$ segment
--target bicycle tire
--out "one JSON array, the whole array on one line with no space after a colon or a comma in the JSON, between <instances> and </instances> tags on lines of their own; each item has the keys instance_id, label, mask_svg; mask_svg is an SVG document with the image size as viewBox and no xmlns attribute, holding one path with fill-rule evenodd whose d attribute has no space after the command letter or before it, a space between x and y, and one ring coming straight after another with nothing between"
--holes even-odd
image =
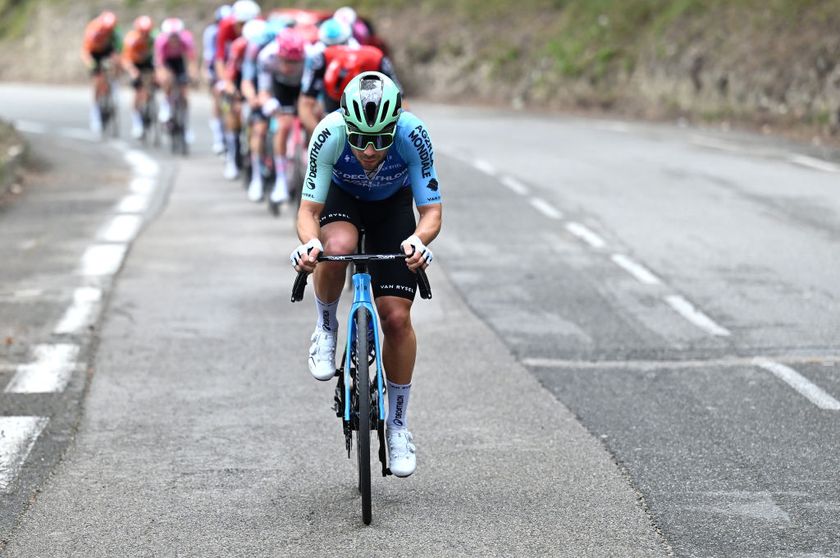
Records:
<instances>
[{"instance_id":1,"label":"bicycle tire","mask_svg":"<svg viewBox=\"0 0 840 558\"><path fill-rule=\"evenodd\" d=\"M356 312L356 333L355 337L356 351L356 395L358 406L357 454L359 489L362 501L362 518L365 525L369 525L372 519L371 500L370 449L370 383L368 361L368 317L366 308L359 308Z\"/></svg>"}]
</instances>

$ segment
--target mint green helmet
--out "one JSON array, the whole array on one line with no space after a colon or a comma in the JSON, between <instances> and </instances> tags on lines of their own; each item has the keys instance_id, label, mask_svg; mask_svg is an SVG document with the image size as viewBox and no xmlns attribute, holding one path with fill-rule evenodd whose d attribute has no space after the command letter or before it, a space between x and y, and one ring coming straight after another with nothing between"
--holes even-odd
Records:
<instances>
[{"instance_id":1,"label":"mint green helmet","mask_svg":"<svg viewBox=\"0 0 840 558\"><path fill-rule=\"evenodd\" d=\"M360 74L351 80L344 90L340 103L349 131L365 134L379 134L383 132L392 132L402 110L401 105L401 93L396 84L387 76L381 72L369 71Z\"/></svg>"}]
</instances>

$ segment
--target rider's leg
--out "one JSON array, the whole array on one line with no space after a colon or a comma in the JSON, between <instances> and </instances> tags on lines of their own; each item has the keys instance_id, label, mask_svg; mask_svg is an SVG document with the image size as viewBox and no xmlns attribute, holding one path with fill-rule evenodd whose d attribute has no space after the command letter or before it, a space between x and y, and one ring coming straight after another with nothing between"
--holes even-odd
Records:
<instances>
[{"instance_id":1,"label":"rider's leg","mask_svg":"<svg viewBox=\"0 0 840 558\"><path fill-rule=\"evenodd\" d=\"M251 115L251 134L249 140L251 164L251 179L248 190L248 196L250 200L256 202L262 200L264 187L263 182L262 156L264 141L268 128L268 121L257 114Z\"/></svg>"},{"instance_id":2,"label":"rider's leg","mask_svg":"<svg viewBox=\"0 0 840 558\"><path fill-rule=\"evenodd\" d=\"M136 138L141 137L143 132L143 120L141 110L147 96L143 81L143 75L141 72L133 83L134 91L134 100L132 116L132 135Z\"/></svg>"},{"instance_id":3,"label":"rider's leg","mask_svg":"<svg viewBox=\"0 0 840 558\"><path fill-rule=\"evenodd\" d=\"M241 110L241 105L239 101L231 99L230 104L230 108L226 116L226 122L225 139L227 146L227 150L224 174L225 178L232 180L237 178L239 174L239 170L237 162L238 141L238 137L241 132L240 116Z\"/></svg>"},{"instance_id":4,"label":"rider's leg","mask_svg":"<svg viewBox=\"0 0 840 558\"><path fill-rule=\"evenodd\" d=\"M165 66L158 68L158 81L161 87L163 94L159 106L159 118L161 122L168 122L171 116L171 109L169 101L171 93L173 78L173 74L169 68Z\"/></svg>"},{"instance_id":5,"label":"rider's leg","mask_svg":"<svg viewBox=\"0 0 840 558\"><path fill-rule=\"evenodd\" d=\"M216 80L211 78L211 115L209 123L213 138L213 152L219 154L224 151L224 130L221 115L221 95L216 86Z\"/></svg>"},{"instance_id":6,"label":"rider's leg","mask_svg":"<svg viewBox=\"0 0 840 558\"><path fill-rule=\"evenodd\" d=\"M184 119L183 123L184 129L184 138L187 143L190 144L194 142L194 138L190 124L190 112L189 91L188 76L185 74L178 77L178 83L177 85L180 89L180 94L184 104Z\"/></svg>"},{"instance_id":7,"label":"rider's leg","mask_svg":"<svg viewBox=\"0 0 840 558\"><path fill-rule=\"evenodd\" d=\"M281 203L287 201L289 197L286 175L289 166L286 152L286 148L290 132L295 118L290 114L281 114L277 116L278 128L274 137L274 158L276 174L274 187L271 196L272 201L276 203Z\"/></svg>"},{"instance_id":8,"label":"rider's leg","mask_svg":"<svg viewBox=\"0 0 840 558\"><path fill-rule=\"evenodd\" d=\"M309 368L312 375L318 380L327 380L333 377L335 370L335 352L338 329L336 313L345 275L346 264L335 262L320 262L316 268L314 275L315 298L318 315L318 322L311 338L312 344L309 351ZM321 240L324 247L324 253L328 255L340 255L354 252L358 242L358 231L354 225L345 221L335 221L321 227Z\"/></svg>"}]
</instances>

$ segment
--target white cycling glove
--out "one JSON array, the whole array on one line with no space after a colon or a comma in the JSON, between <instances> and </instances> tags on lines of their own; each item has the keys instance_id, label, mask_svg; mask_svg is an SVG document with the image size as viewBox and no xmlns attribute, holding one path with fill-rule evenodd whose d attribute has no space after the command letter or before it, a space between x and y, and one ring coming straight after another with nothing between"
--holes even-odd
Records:
<instances>
[{"instance_id":1,"label":"white cycling glove","mask_svg":"<svg viewBox=\"0 0 840 558\"><path fill-rule=\"evenodd\" d=\"M306 243L300 245L290 254L290 260L293 266L299 265L301 259L307 255L312 248L316 248L321 252L323 252L323 247L319 239L315 238Z\"/></svg>"},{"instance_id":2,"label":"white cycling glove","mask_svg":"<svg viewBox=\"0 0 840 558\"><path fill-rule=\"evenodd\" d=\"M271 98L262 105L262 114L267 117L269 117L280 108L280 102L275 98Z\"/></svg>"},{"instance_id":3,"label":"white cycling glove","mask_svg":"<svg viewBox=\"0 0 840 558\"><path fill-rule=\"evenodd\" d=\"M423 242L416 235L412 235L401 243L401 247L405 247L407 245L411 246L416 251L422 255L422 260L425 261L426 265L431 265L433 258L433 254L431 250L423 244Z\"/></svg>"}]
</instances>

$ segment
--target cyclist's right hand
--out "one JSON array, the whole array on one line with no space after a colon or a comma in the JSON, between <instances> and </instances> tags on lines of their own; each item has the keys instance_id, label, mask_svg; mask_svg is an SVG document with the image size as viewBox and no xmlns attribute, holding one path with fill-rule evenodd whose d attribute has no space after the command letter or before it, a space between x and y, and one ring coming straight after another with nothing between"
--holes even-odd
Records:
<instances>
[{"instance_id":1,"label":"cyclist's right hand","mask_svg":"<svg viewBox=\"0 0 840 558\"><path fill-rule=\"evenodd\" d=\"M323 247L319 239L315 238L306 243L300 245L290 254L290 260L296 271L300 272L303 271L309 273L313 272L317 263L317 257L323 251Z\"/></svg>"}]
</instances>

